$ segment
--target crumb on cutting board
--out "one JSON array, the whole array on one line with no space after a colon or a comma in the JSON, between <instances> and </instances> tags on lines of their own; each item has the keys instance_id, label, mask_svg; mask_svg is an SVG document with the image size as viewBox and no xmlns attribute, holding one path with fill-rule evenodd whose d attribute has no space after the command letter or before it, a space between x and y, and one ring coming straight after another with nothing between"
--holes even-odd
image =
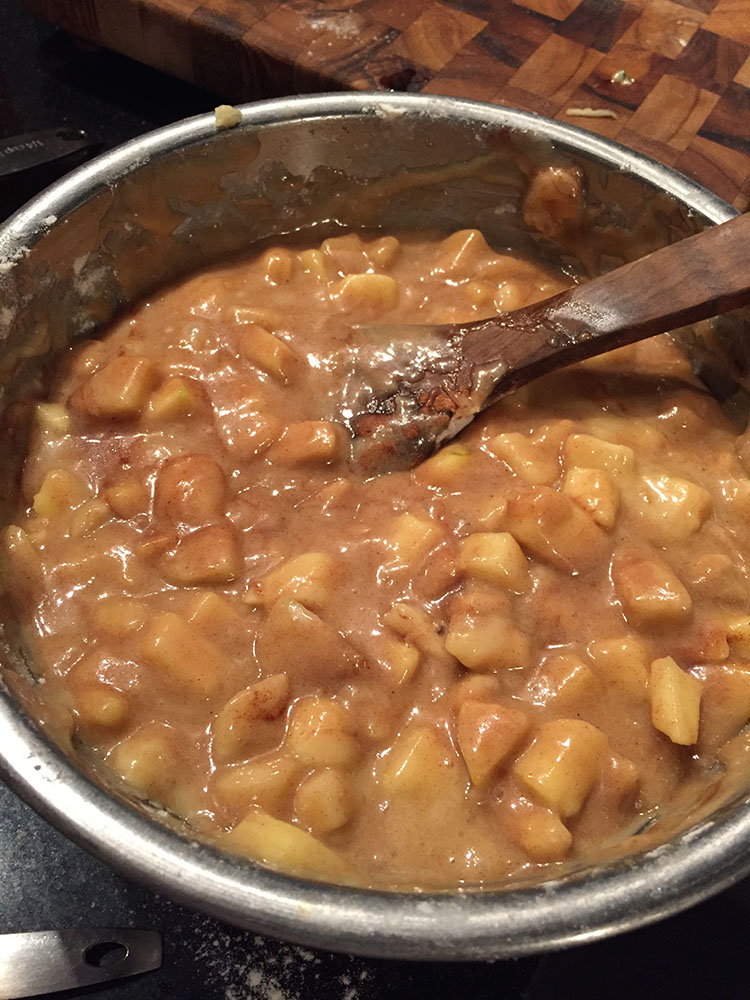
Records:
<instances>
[{"instance_id":1,"label":"crumb on cutting board","mask_svg":"<svg viewBox=\"0 0 750 1000\"><path fill-rule=\"evenodd\" d=\"M617 119L616 113L609 109L596 109L588 107L586 108L568 108L565 113L567 116L574 117L603 118L608 118Z\"/></svg>"}]
</instances>

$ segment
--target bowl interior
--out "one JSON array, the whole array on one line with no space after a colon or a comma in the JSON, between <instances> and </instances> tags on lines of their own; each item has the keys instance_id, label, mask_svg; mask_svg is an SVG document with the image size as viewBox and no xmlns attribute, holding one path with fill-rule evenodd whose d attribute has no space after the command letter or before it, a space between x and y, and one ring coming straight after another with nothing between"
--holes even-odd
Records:
<instances>
[{"instance_id":1,"label":"bowl interior","mask_svg":"<svg viewBox=\"0 0 750 1000\"><path fill-rule=\"evenodd\" d=\"M28 428L24 402L46 377L51 359L78 337L94 335L119 309L181 275L267 237L318 227L362 227L398 230L481 228L491 246L534 257L581 276L597 274L734 215L732 208L669 169L570 127L518 112L447 99L387 96L337 95L248 106L239 127L218 132L210 115L152 133L100 158L43 194L0 230L0 377L7 446L2 453L6 511L15 501ZM327 887L277 875L192 841L179 822L130 797L73 745L43 693L7 606L3 606L1 715L8 736L0 750L0 769L13 787L64 831L117 866L188 903L245 926L306 943L379 955L428 958L482 958L516 955L586 939L653 920L723 887L750 867L743 844L750 833L750 804L741 789L710 804L715 811L665 845L628 859L614 861L541 885L500 892L411 896ZM586 238L573 245L546 240L523 225L522 199L530 170L551 163L573 163L583 170L587 195ZM731 316L681 337L713 392L737 406L744 406L743 378L750 367L733 334L741 317Z\"/></svg>"}]
</instances>

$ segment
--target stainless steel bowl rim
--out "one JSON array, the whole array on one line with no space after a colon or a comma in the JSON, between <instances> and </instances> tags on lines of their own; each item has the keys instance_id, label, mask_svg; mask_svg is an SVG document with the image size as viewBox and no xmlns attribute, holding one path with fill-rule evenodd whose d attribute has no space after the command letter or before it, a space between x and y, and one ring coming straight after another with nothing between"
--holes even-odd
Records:
<instances>
[{"instance_id":1,"label":"stainless steel bowl rim","mask_svg":"<svg viewBox=\"0 0 750 1000\"><path fill-rule=\"evenodd\" d=\"M182 902L244 927L311 946L376 956L440 960L502 958L588 942L652 922L707 898L750 872L750 798L731 812L705 821L655 850L532 887L447 893L397 893L328 886L279 875L186 839L142 817L89 781L22 715L8 693L0 689L0 775L26 801L66 835L119 870ZM737 214L729 204L679 173L618 144L572 126L513 109L436 96L352 93L283 99L242 106L242 130L289 121L362 114L439 116L530 133L572 147L617 169L633 173L676 198L710 222L722 222ZM55 219L61 219L95 192L157 156L211 137L216 131L214 114L206 114L154 131L101 156L46 190L0 227L0 264L25 255Z\"/></svg>"}]
</instances>

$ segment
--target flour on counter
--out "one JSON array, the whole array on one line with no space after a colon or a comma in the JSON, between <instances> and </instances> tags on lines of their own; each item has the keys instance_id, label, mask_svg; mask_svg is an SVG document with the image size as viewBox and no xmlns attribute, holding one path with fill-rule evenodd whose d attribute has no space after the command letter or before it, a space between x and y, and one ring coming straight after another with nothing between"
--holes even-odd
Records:
<instances>
[{"instance_id":1,"label":"flour on counter","mask_svg":"<svg viewBox=\"0 0 750 1000\"><path fill-rule=\"evenodd\" d=\"M370 1000L371 992L368 986L369 970L360 968L362 959L344 955L330 955L231 929L217 931L213 922L206 918L206 932L195 952L195 957L205 971L206 985L218 990L222 1000ZM339 967L332 971L331 963Z\"/></svg>"}]
</instances>

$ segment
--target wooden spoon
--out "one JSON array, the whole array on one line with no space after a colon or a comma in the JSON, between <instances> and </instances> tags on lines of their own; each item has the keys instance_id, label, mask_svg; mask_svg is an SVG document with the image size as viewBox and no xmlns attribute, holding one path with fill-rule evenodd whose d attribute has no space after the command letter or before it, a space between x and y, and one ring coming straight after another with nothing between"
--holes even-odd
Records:
<instances>
[{"instance_id":1,"label":"wooden spoon","mask_svg":"<svg viewBox=\"0 0 750 1000\"><path fill-rule=\"evenodd\" d=\"M438 326L387 326L358 328L358 343L369 342L373 349L368 368L342 410L354 436L353 463L360 472L373 473L415 466L470 422L475 415L505 395L547 373L625 345L750 304L750 215L742 215L533 305L482 321Z\"/></svg>"}]
</instances>

